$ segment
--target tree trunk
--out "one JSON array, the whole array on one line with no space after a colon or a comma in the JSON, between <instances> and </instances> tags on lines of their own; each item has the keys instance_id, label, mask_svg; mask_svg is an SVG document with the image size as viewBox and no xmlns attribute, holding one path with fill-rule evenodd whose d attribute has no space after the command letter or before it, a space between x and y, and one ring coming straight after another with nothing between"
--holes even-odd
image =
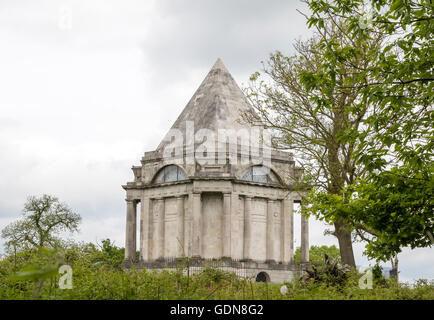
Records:
<instances>
[{"instance_id":1,"label":"tree trunk","mask_svg":"<svg viewBox=\"0 0 434 320\"><path fill-rule=\"evenodd\" d=\"M399 280L398 275L398 265L399 261L398 259L398 255L395 255L391 260L392 269L390 273L391 277L395 278L397 281Z\"/></svg>"},{"instance_id":2,"label":"tree trunk","mask_svg":"<svg viewBox=\"0 0 434 320\"><path fill-rule=\"evenodd\" d=\"M352 243L351 232L347 225L341 222L334 222L335 230L334 234L338 239L340 252L342 263L350 266L355 268L356 267L353 250Z\"/></svg>"},{"instance_id":3,"label":"tree trunk","mask_svg":"<svg viewBox=\"0 0 434 320\"><path fill-rule=\"evenodd\" d=\"M339 151L340 147L339 138L339 132L341 132L343 127L343 119L344 115L343 108L339 108L334 112L335 118L333 124L333 137L335 138L330 141L327 147L328 151L328 166L330 175L329 180L328 191L329 193L339 195L345 185L342 172L342 166L339 159ZM351 230L347 224L346 224L340 220L334 223L335 229L334 235L338 238L339 246L342 262L345 265L356 268L355 262L352 244Z\"/></svg>"}]
</instances>

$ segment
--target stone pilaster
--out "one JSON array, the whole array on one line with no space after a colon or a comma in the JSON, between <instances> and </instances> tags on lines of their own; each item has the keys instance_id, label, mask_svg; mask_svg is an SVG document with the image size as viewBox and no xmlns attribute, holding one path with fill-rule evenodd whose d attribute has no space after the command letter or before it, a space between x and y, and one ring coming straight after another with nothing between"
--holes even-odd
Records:
<instances>
[{"instance_id":1,"label":"stone pilaster","mask_svg":"<svg viewBox=\"0 0 434 320\"><path fill-rule=\"evenodd\" d=\"M143 196L141 200L141 205L140 228L140 259L143 261L150 261L150 247L149 243L150 233L150 199L144 196Z\"/></svg>"},{"instance_id":2,"label":"stone pilaster","mask_svg":"<svg viewBox=\"0 0 434 320\"><path fill-rule=\"evenodd\" d=\"M282 225L283 231L281 232L282 238L281 237L282 258L284 263L293 263L293 201L290 197L283 200L282 213Z\"/></svg>"},{"instance_id":3,"label":"stone pilaster","mask_svg":"<svg viewBox=\"0 0 434 320\"><path fill-rule=\"evenodd\" d=\"M157 249L158 247L157 254L157 259L164 258L164 254L165 246L164 248L165 236L165 223L164 219L165 213L165 203L164 198L162 199L157 199L159 213L158 211L158 230Z\"/></svg>"},{"instance_id":4,"label":"stone pilaster","mask_svg":"<svg viewBox=\"0 0 434 320\"><path fill-rule=\"evenodd\" d=\"M224 193L223 196L223 210L222 233L222 255L227 258L231 257L231 194L229 193Z\"/></svg>"},{"instance_id":5,"label":"stone pilaster","mask_svg":"<svg viewBox=\"0 0 434 320\"><path fill-rule=\"evenodd\" d=\"M201 234L202 230L201 213L201 193L193 193L188 196L191 197L191 206L192 220L193 218L192 225L192 257L201 257Z\"/></svg>"},{"instance_id":6,"label":"stone pilaster","mask_svg":"<svg viewBox=\"0 0 434 320\"><path fill-rule=\"evenodd\" d=\"M136 248L136 203L134 200L130 200L126 199L127 204L126 227L125 252L125 260L131 262L135 262Z\"/></svg>"},{"instance_id":7,"label":"stone pilaster","mask_svg":"<svg viewBox=\"0 0 434 320\"><path fill-rule=\"evenodd\" d=\"M308 219L303 215L301 215L301 263L308 263L309 261L309 230Z\"/></svg>"},{"instance_id":8,"label":"stone pilaster","mask_svg":"<svg viewBox=\"0 0 434 320\"><path fill-rule=\"evenodd\" d=\"M156 245L156 234L158 233L155 227L156 227L155 216L155 199L150 198L149 201L150 208L149 213L149 220L150 228L149 226L148 249L148 257L149 261L157 259L155 251Z\"/></svg>"},{"instance_id":9,"label":"stone pilaster","mask_svg":"<svg viewBox=\"0 0 434 320\"><path fill-rule=\"evenodd\" d=\"M178 257L184 257L186 253L186 251L184 241L184 233L185 235L184 228L184 196L179 196L181 197L177 197L177 226L178 234L177 232L178 252Z\"/></svg>"},{"instance_id":10,"label":"stone pilaster","mask_svg":"<svg viewBox=\"0 0 434 320\"><path fill-rule=\"evenodd\" d=\"M185 211L184 214L184 246L185 256L190 257L192 253L192 232L191 234L192 228L192 201L190 201L190 197L188 196L185 201L184 204Z\"/></svg>"},{"instance_id":11,"label":"stone pilaster","mask_svg":"<svg viewBox=\"0 0 434 320\"><path fill-rule=\"evenodd\" d=\"M294 202L291 198L290 203L290 209L288 215L288 220L289 228L288 232L290 240L289 241L289 263L291 263L291 265L294 261Z\"/></svg>"},{"instance_id":12,"label":"stone pilaster","mask_svg":"<svg viewBox=\"0 0 434 320\"><path fill-rule=\"evenodd\" d=\"M267 261L275 261L274 248L274 216L274 201L270 199L267 202L267 219L266 240L266 257Z\"/></svg>"},{"instance_id":13,"label":"stone pilaster","mask_svg":"<svg viewBox=\"0 0 434 320\"><path fill-rule=\"evenodd\" d=\"M251 216L252 198L247 196L245 198L245 203L244 210L245 208L244 217L244 239L243 254L243 258L247 260L251 259L251 230L252 228L251 223L252 225Z\"/></svg>"}]
</instances>

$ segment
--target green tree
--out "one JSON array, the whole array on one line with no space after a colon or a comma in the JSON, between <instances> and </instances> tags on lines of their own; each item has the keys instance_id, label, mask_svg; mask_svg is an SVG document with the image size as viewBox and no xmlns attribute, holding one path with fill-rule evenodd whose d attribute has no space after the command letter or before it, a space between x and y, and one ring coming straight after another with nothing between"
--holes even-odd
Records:
<instances>
[{"instance_id":1,"label":"green tree","mask_svg":"<svg viewBox=\"0 0 434 320\"><path fill-rule=\"evenodd\" d=\"M62 231L77 232L81 218L79 214L73 212L66 204L59 202L58 198L48 195L44 195L40 197L30 196L24 206L23 217L7 225L2 231L1 235L6 241L6 246L8 249L27 248L55 247L59 244L60 240L58 236Z\"/></svg>"},{"instance_id":2,"label":"green tree","mask_svg":"<svg viewBox=\"0 0 434 320\"><path fill-rule=\"evenodd\" d=\"M330 246L322 245L324 246L310 246L309 251L309 259L311 264L318 267L323 266L325 262L324 257L325 254L328 255L331 260L338 259L340 262L340 252L338 248L334 245ZM297 246L294 256L294 264L301 264L301 248Z\"/></svg>"},{"instance_id":3,"label":"green tree","mask_svg":"<svg viewBox=\"0 0 434 320\"><path fill-rule=\"evenodd\" d=\"M365 50L354 56L350 63L346 64L336 60L333 67L338 70L333 73L326 73L323 69L330 70L322 63L327 49L322 45L323 41L334 44L336 51L348 45L349 40L344 36L347 25L341 20L337 25L326 23L324 31L320 30L307 42L297 41L294 47L296 54L289 57L279 52L272 53L264 66L263 75L258 72L252 75L247 94L261 121L265 127L273 130L275 134L273 141L276 147L293 151L304 169L304 188L308 187L331 196L341 194L345 187L352 184L365 173L364 165L358 164L355 152L358 147L358 141L345 141L341 139L342 131L357 131L367 116L375 111L368 105L358 108L359 87L340 89L338 84L353 82L353 78L359 69L370 65L372 52L381 47L382 37L374 35L372 39L366 41ZM355 267L355 262L351 238L352 227L341 216L337 215L325 221L335 226L333 234L337 237L343 263ZM245 115L244 118L251 122L256 121L256 115ZM317 74L324 75L319 86L314 80ZM310 76L311 82L306 81Z\"/></svg>"},{"instance_id":4,"label":"green tree","mask_svg":"<svg viewBox=\"0 0 434 320\"><path fill-rule=\"evenodd\" d=\"M366 166L367 172L339 194L333 195L322 192L311 193L310 202L314 204L310 211L327 220L338 216L354 227L361 226L357 235L368 241L366 253L371 257L382 261L396 257L405 245L413 248L433 245L434 215L433 197L434 173L433 155L434 133L432 126L434 118L433 105L434 67L434 6L432 1L420 1L382 0L362 1L358 0L338 1L317 0L307 2L312 11L308 23L320 32L326 30L326 24L338 24L343 18L348 26L342 36L350 40L347 44L337 48L335 43L322 40L321 44L325 51L319 73L309 72L302 73L302 81L307 88L327 88L328 83L324 80L340 71L336 66L336 60L348 65L367 48L366 41L374 34L383 35L386 43L370 55L372 63L358 70L347 82L337 82L337 89L360 88L352 113L367 106L375 106L376 111L368 115L359 128L348 128L341 133L341 140L346 142L353 141L357 144L358 163ZM334 107L320 95L313 93L315 100L329 108ZM359 41L357 46L351 45L351 41Z\"/></svg>"},{"instance_id":5,"label":"green tree","mask_svg":"<svg viewBox=\"0 0 434 320\"><path fill-rule=\"evenodd\" d=\"M124 248L120 248L114 245L114 243L109 239L105 239L103 240L102 241L102 248L101 246L102 260L99 260L115 268L120 269L122 268L122 263L124 260L125 255L124 251L125 252Z\"/></svg>"}]
</instances>

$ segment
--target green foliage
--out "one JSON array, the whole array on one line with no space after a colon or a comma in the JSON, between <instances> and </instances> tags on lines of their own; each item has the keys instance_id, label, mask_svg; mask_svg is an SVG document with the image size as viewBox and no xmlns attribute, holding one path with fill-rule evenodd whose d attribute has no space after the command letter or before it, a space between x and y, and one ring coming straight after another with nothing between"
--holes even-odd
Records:
<instances>
[{"instance_id":1,"label":"green foliage","mask_svg":"<svg viewBox=\"0 0 434 320\"><path fill-rule=\"evenodd\" d=\"M368 257L384 261L389 260L400 252L402 247L409 247L413 248L430 246L433 242L434 218L433 220L434 204L433 200L434 180L432 174L429 180L420 175L415 175L411 169L406 170L394 168L377 175L374 181L361 180L345 189L342 195L332 195L312 189L307 199L310 204L304 210L327 222L333 222L336 217L341 217L350 223L351 227L357 230L359 236L367 240L365 253Z\"/></svg>"},{"instance_id":2,"label":"green foliage","mask_svg":"<svg viewBox=\"0 0 434 320\"><path fill-rule=\"evenodd\" d=\"M392 280L387 280L385 285L383 284L379 285L374 282L372 289L363 289L359 288L358 283L361 275L354 271L349 273L344 286L331 286L324 282L308 282L297 280L291 283L287 284L289 291L285 299L308 300L339 300L343 299L348 300L415 300L427 299L430 300L434 293L434 281L420 280L413 286L398 283Z\"/></svg>"},{"instance_id":3,"label":"green foliage","mask_svg":"<svg viewBox=\"0 0 434 320\"><path fill-rule=\"evenodd\" d=\"M339 194L344 187L355 182L358 177L362 176L365 170L364 166L356 162L357 141L341 139L343 132L357 132L370 108L370 105L360 106L357 97L361 88L341 89L342 85L352 82L358 71L371 63L370 53L381 46L382 38L377 36L366 42L365 50L359 53L346 62L334 58L330 50L340 50L345 46L349 49L353 43L344 35L348 28L342 20L335 25L329 22L322 24L326 31L314 33L313 37L306 41L296 41L294 45L295 55L287 56L278 51L271 54L264 68L264 76L259 78L259 73L255 73L251 78L252 83L246 92L260 120L274 132L273 141L277 147L292 151L303 168L303 176L301 180L296 173L288 172L291 190L304 190L313 188L332 194ZM355 266L351 240L351 231L340 217L335 217L334 225L335 230L334 234L339 240L342 259L346 264ZM349 58L353 50L348 49L341 52ZM329 55L329 65L323 65L325 55ZM258 120L253 117L244 117L252 123Z\"/></svg>"},{"instance_id":4,"label":"green foliage","mask_svg":"<svg viewBox=\"0 0 434 320\"><path fill-rule=\"evenodd\" d=\"M102 241L102 243L101 256L99 262L104 263L116 269L121 269L122 267L122 263L124 259L125 255L125 251L124 248L119 248L113 244L110 240L111 239L106 239Z\"/></svg>"},{"instance_id":5,"label":"green foliage","mask_svg":"<svg viewBox=\"0 0 434 320\"><path fill-rule=\"evenodd\" d=\"M57 250L29 250L17 252L16 259L10 254L0 260L0 299L71 299L75 300L90 299L133 299L186 299L345 299L434 299L434 283L422 279L413 287L388 281L386 285L375 285L372 290L363 290L358 288L359 275L355 271L349 273L344 283L338 281L334 273L335 267L328 267L327 272L321 274L320 281L296 281L286 284L289 288L288 295L280 295L280 284L254 283L250 279L240 278L233 273L211 268L205 268L199 271L189 267L188 257L178 269L158 271L130 269L124 270L120 268L117 257L121 249L115 247L107 238L101 247L90 244L72 244ZM69 264L73 271L73 288L61 290L58 286L60 274L52 271L44 272L61 264ZM31 271L27 266L35 266ZM24 274L25 270L31 273Z\"/></svg>"},{"instance_id":6,"label":"green foliage","mask_svg":"<svg viewBox=\"0 0 434 320\"><path fill-rule=\"evenodd\" d=\"M387 287L391 283L393 283L393 280L391 280L387 281L385 277L383 275L383 269L377 262L372 269L373 280L376 285L379 286Z\"/></svg>"},{"instance_id":7,"label":"green foliage","mask_svg":"<svg viewBox=\"0 0 434 320\"><path fill-rule=\"evenodd\" d=\"M42 248L35 248L35 249L19 252L18 257L19 264L17 264L17 256L14 257L14 265L12 266L6 263L12 260L6 258L2 262L2 266L7 268L2 268L5 282L11 281L12 283L16 281L19 287L25 284L26 288L32 288L32 298L38 298L43 287L46 281L50 281L50 289L53 285L53 278L58 274L58 269L64 262L64 260L57 250Z\"/></svg>"},{"instance_id":8,"label":"green foliage","mask_svg":"<svg viewBox=\"0 0 434 320\"><path fill-rule=\"evenodd\" d=\"M338 25L344 20L347 28L343 36L349 41L321 41L320 45L324 50L323 59L316 72L306 71L300 74L302 81L318 105L327 108L335 107L323 96L332 83L340 90L359 88L351 114L370 106L361 126L353 130L341 130L341 140L347 143L353 142L356 147L355 159L366 168L366 172L338 194L330 195L318 190L312 191L308 200L314 205L304 211L329 222L343 219L355 230L360 238L367 241L366 254L379 260L386 260L400 252L402 247L427 247L433 244L434 217L433 198L434 173L433 162L434 131L432 125L434 118L433 100L434 96L434 6L432 1L398 1L388 0L350 1L315 0L308 3L312 12L307 23L319 32L324 32L327 25ZM330 81L342 71L339 66L348 64L367 53L371 63L359 69L344 81ZM374 35L381 35L384 40L382 46L369 51L369 42ZM362 14L369 9L373 15L368 19Z\"/></svg>"},{"instance_id":9,"label":"green foliage","mask_svg":"<svg viewBox=\"0 0 434 320\"><path fill-rule=\"evenodd\" d=\"M301 281L306 282L322 283L328 286L332 286L340 288L344 287L349 277L351 269L348 265L341 266L338 258L331 259L327 254L324 254L324 262L321 266L317 267L313 265L305 271L306 273L300 279Z\"/></svg>"},{"instance_id":10,"label":"green foliage","mask_svg":"<svg viewBox=\"0 0 434 320\"><path fill-rule=\"evenodd\" d=\"M40 248L48 246L52 248L61 245L61 241L57 236L63 231L76 232L81 221L81 217L75 213L65 204L60 202L58 198L48 195L44 195L40 197L30 196L24 206L23 215L21 219L15 221L8 225L2 230L1 235L6 241L6 246L8 250L16 250L22 248Z\"/></svg>"},{"instance_id":11,"label":"green foliage","mask_svg":"<svg viewBox=\"0 0 434 320\"><path fill-rule=\"evenodd\" d=\"M325 254L331 258L329 259L338 259L338 262L340 262L340 252L338 248L334 245L330 246L322 245L324 246L310 246L309 253L309 261L312 265L317 267L324 265L324 256ZM298 266L301 262L301 248L298 246L294 254L294 263Z\"/></svg>"},{"instance_id":12,"label":"green foliage","mask_svg":"<svg viewBox=\"0 0 434 320\"><path fill-rule=\"evenodd\" d=\"M382 269L380 265L376 263L372 269L373 279L376 281L383 279Z\"/></svg>"},{"instance_id":13,"label":"green foliage","mask_svg":"<svg viewBox=\"0 0 434 320\"><path fill-rule=\"evenodd\" d=\"M331 0L314 0L308 2L310 13L307 20L308 26L315 29L314 36L308 41L295 43L296 56L287 57L279 52L272 53L263 73L271 80L271 85L256 72L252 77L248 94L262 121L277 131L276 144L295 152L300 158L305 171L304 182L312 188L303 211L336 226L334 235L340 238L341 249L351 247L343 244L344 233L353 231L357 238L367 242L365 253L372 258L385 261L398 254L403 247L417 248L431 246L434 242L433 174L434 118L434 6L432 1L356 0L343 1Z\"/></svg>"}]
</instances>

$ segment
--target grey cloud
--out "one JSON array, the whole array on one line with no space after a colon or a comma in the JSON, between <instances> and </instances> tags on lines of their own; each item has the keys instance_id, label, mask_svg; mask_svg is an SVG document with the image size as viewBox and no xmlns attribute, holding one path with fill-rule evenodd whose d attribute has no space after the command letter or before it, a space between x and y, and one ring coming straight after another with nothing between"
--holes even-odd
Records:
<instances>
[{"instance_id":1,"label":"grey cloud","mask_svg":"<svg viewBox=\"0 0 434 320\"><path fill-rule=\"evenodd\" d=\"M145 48L149 61L162 61L158 65L163 67L164 71L177 69L181 66L186 68L197 67L209 68L218 57L222 58L225 63L232 66L231 71L235 73L252 73L257 69L261 60L266 58L268 54L276 49L286 50L291 48L291 41L305 32L304 18L294 10L303 6L297 1L216 1L202 1L194 0L178 2L165 0L157 2L157 15L152 21L151 25L154 31L151 38L145 43Z\"/></svg>"}]
</instances>

